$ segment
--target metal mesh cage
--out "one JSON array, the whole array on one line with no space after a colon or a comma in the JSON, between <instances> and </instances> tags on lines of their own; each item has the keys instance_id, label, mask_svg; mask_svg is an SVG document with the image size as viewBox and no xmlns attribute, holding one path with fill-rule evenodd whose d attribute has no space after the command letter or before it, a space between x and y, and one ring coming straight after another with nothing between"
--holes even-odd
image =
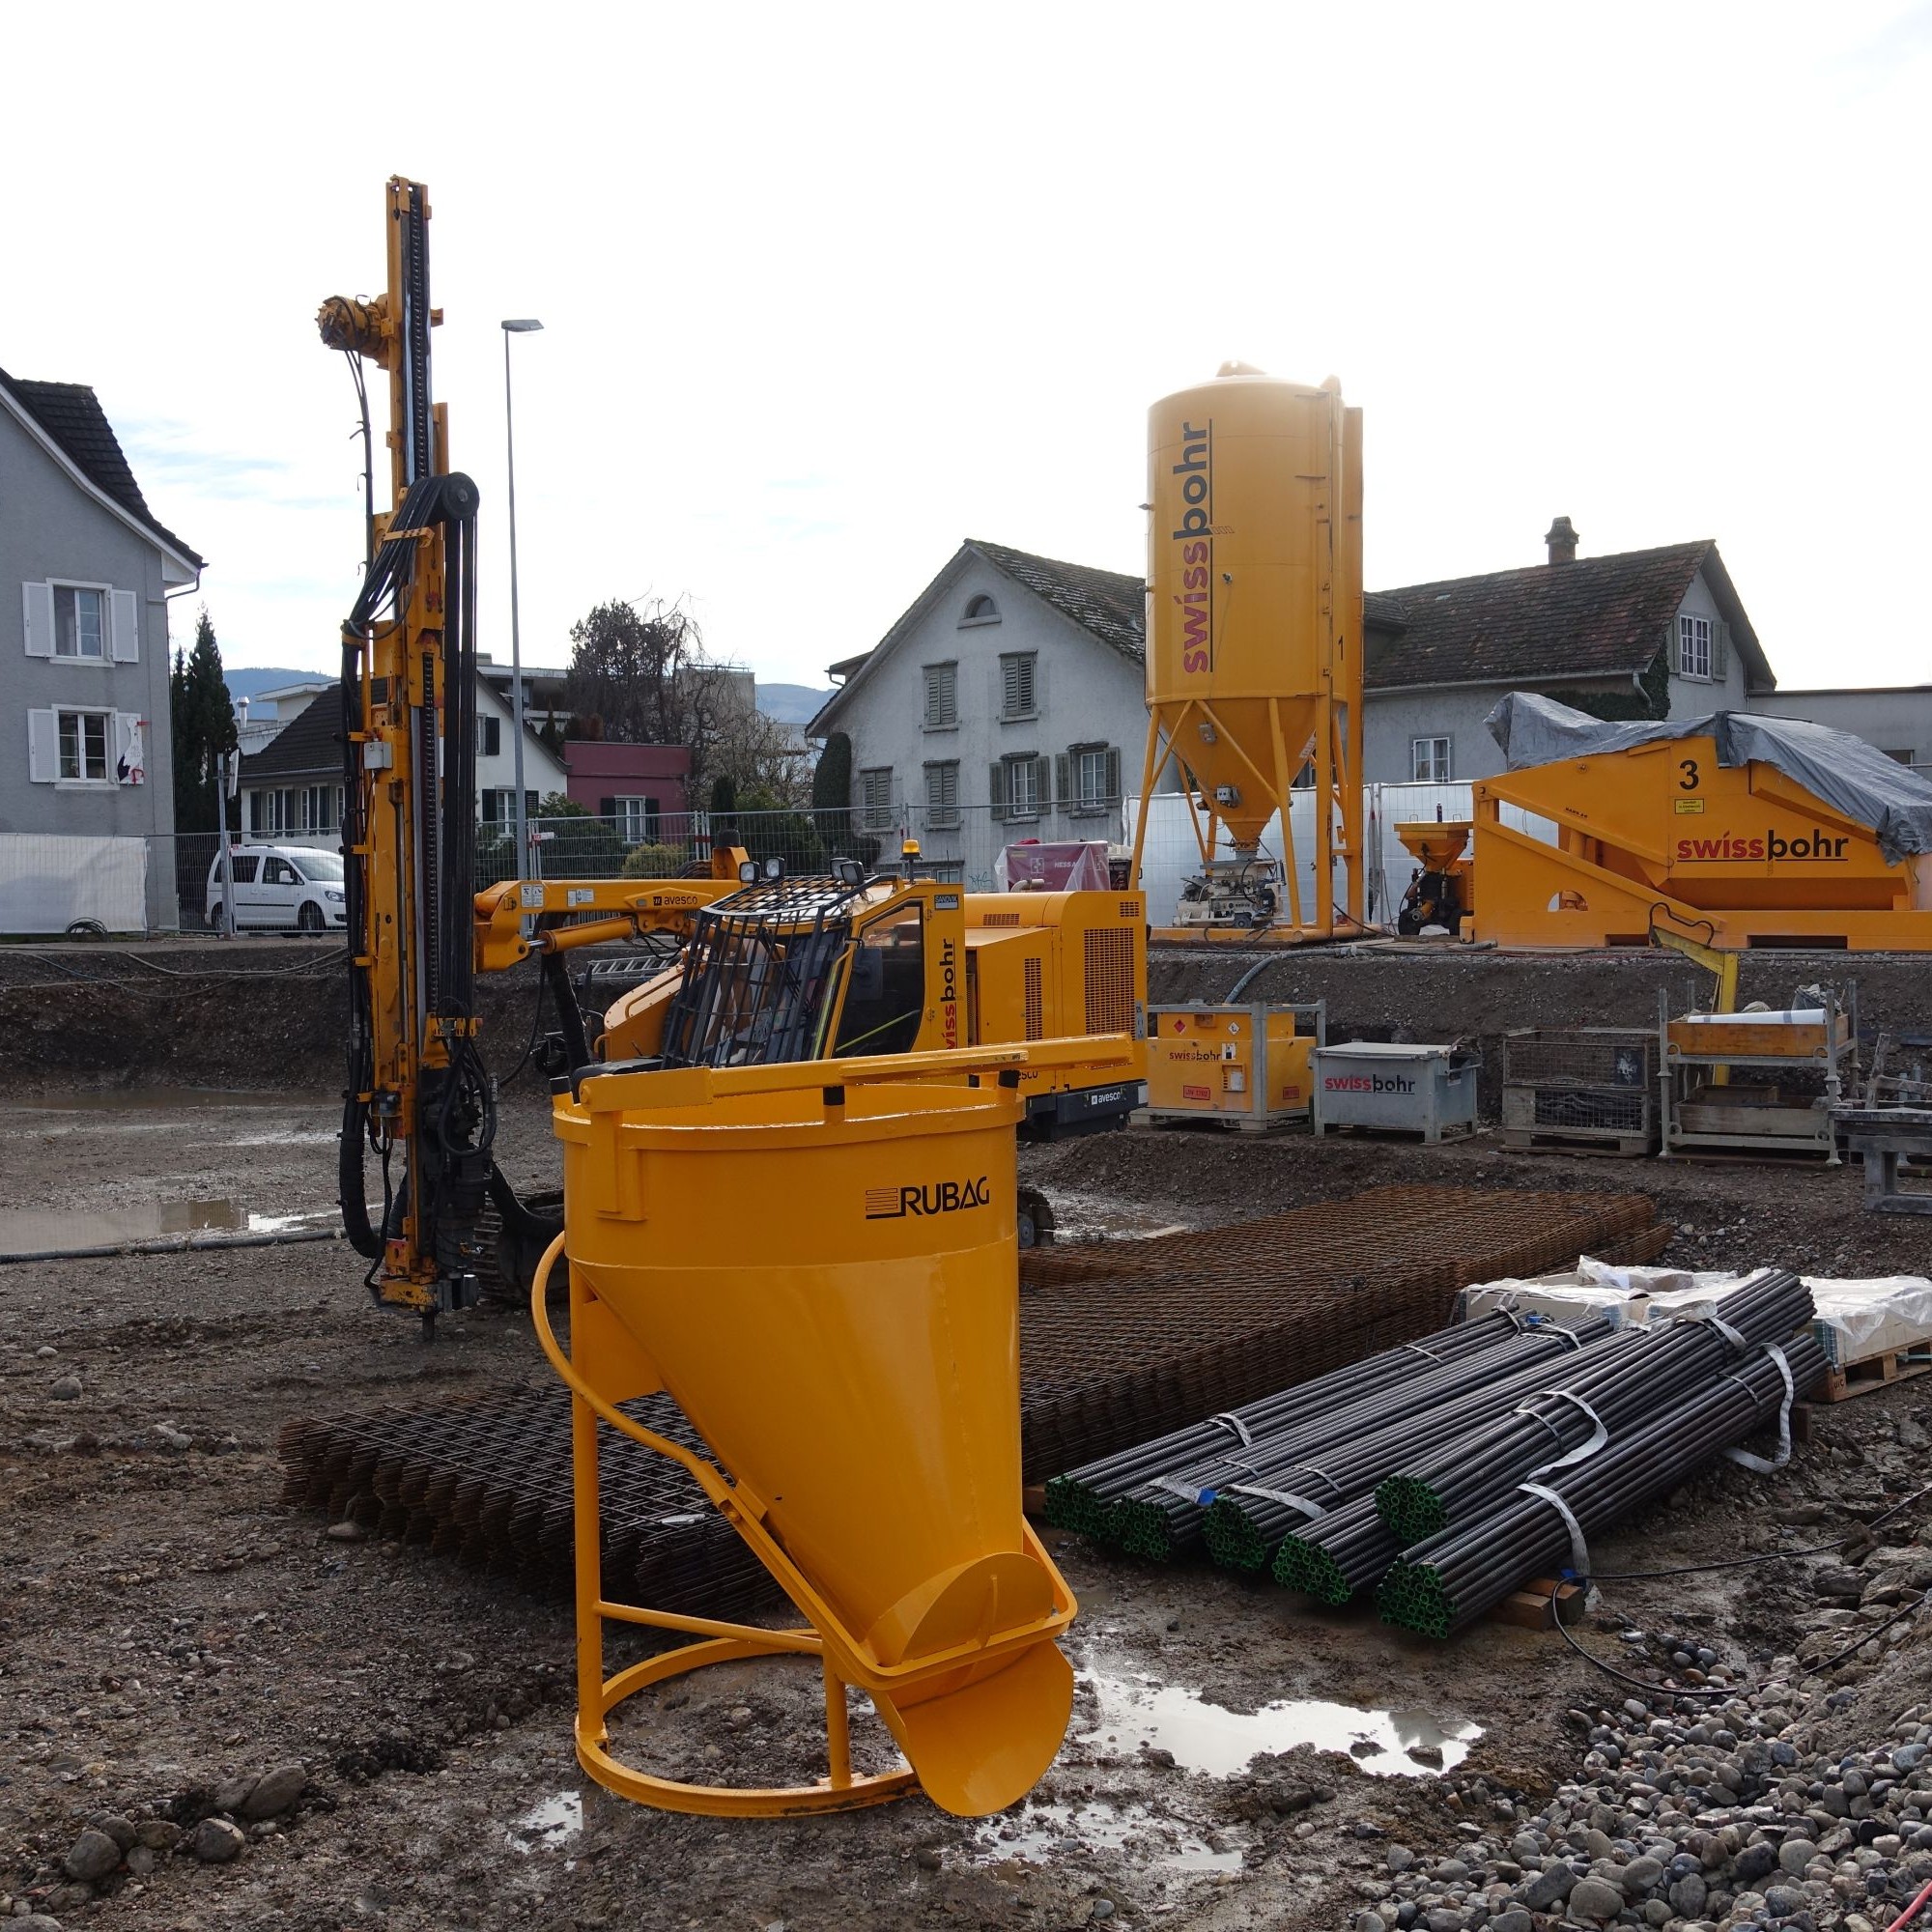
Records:
<instances>
[{"instance_id":1,"label":"metal mesh cage","mask_svg":"<svg viewBox=\"0 0 1932 1932\"><path fill-rule=\"evenodd\" d=\"M1616 1029L1536 1029L1508 1032L1503 1037L1503 1085L1540 1088L1598 1088L1648 1093L1655 1077L1655 1032Z\"/></svg>"}]
</instances>

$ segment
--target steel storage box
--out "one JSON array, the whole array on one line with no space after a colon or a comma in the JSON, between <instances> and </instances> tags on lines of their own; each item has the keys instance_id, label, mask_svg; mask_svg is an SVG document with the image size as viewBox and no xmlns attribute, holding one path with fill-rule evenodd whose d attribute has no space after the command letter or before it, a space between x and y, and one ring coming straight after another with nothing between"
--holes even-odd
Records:
<instances>
[{"instance_id":1,"label":"steel storage box","mask_svg":"<svg viewBox=\"0 0 1932 1932\"><path fill-rule=\"evenodd\" d=\"M1503 1036L1501 1138L1511 1146L1525 1149L1596 1150L1633 1155L1653 1151L1657 1141L1656 1035L1654 1031L1601 1028L1538 1028L1510 1031Z\"/></svg>"},{"instance_id":2,"label":"steel storage box","mask_svg":"<svg viewBox=\"0 0 1932 1932\"><path fill-rule=\"evenodd\" d=\"M1319 1048L1312 1057L1315 1069L1315 1132L1334 1127L1356 1126L1418 1133L1428 1143L1439 1141L1447 1131L1473 1131L1476 1116L1479 1059L1475 1053L1445 1045L1355 1042Z\"/></svg>"}]
</instances>

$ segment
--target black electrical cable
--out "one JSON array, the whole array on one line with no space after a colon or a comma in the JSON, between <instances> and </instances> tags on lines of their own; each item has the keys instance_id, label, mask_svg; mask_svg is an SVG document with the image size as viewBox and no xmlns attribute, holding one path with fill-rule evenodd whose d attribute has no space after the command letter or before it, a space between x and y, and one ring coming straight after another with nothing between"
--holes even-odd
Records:
<instances>
[{"instance_id":1,"label":"black electrical cable","mask_svg":"<svg viewBox=\"0 0 1932 1932\"><path fill-rule=\"evenodd\" d=\"M1761 1563L1831 1552L1861 1539L1881 1523L1932 1492L1930 1485L1906 1496L1839 1540L1800 1549L1760 1552L1749 1557L1649 1572L1594 1573L1587 1578L1561 1577L1554 1581L1548 1598L1553 1621L1573 1652L1613 1679L1647 1693L1651 1698L1727 1697L1736 1694L1741 1686L1674 1688L1629 1675L1580 1646L1558 1612L1558 1595L1568 1581L1593 1582L1664 1578L1751 1566ZM1878 1634L1899 1621L1925 1601L1922 1596L1894 1616L1861 1634L1854 1644L1818 1665L1815 1673L1834 1668Z\"/></svg>"}]
</instances>

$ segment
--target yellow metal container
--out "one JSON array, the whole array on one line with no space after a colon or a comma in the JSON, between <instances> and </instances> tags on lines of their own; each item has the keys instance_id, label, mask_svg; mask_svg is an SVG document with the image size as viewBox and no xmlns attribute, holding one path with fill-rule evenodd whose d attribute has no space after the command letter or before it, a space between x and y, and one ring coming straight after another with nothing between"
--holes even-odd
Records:
<instances>
[{"instance_id":1,"label":"yellow metal container","mask_svg":"<svg viewBox=\"0 0 1932 1932\"><path fill-rule=\"evenodd\" d=\"M1073 1599L1023 1519L1021 1506L1014 1135L1023 1047L816 1064L592 1075L554 1107L554 1128L565 1147L565 1213L573 1293L571 1371L606 1405L666 1387L700 1432L726 1478L705 1486L814 1626L830 1684L857 1683L868 1691L924 1789L943 1808L972 1816L1001 1809L1027 1791L1056 1755L1071 1707L1072 1672L1054 1642L1073 1616ZM656 1781L619 1775L580 1719L580 1754L592 1774L653 1802L675 1803ZM1085 1040L1042 1043L1036 1056L1096 1051ZM812 1809L796 1792L770 1808ZM844 1695L834 1727L836 1785ZM720 1802L686 1808L753 1808Z\"/></svg>"},{"instance_id":2,"label":"yellow metal container","mask_svg":"<svg viewBox=\"0 0 1932 1932\"><path fill-rule=\"evenodd\" d=\"M1147 673L1151 766L1157 738L1193 778L1204 805L1241 855L1252 853L1305 766L1333 808L1316 815L1317 922L1328 921L1331 853L1355 861L1360 851L1361 635L1361 412L1345 408L1336 382L1315 388L1238 369L1160 400L1150 410L1150 599ZM1350 863L1350 910L1359 919L1359 865Z\"/></svg>"},{"instance_id":3,"label":"yellow metal container","mask_svg":"<svg viewBox=\"0 0 1932 1932\"><path fill-rule=\"evenodd\" d=\"M1653 926L1667 921L1720 952L1781 946L1924 952L1932 949L1932 854L1887 862L1875 834L1768 763L1720 765L1715 739L1690 736L1511 771L1474 783L1474 868L1480 888L1473 937L1506 947L1646 946ZM1554 844L1505 819L1505 806L1554 824Z\"/></svg>"},{"instance_id":4,"label":"yellow metal container","mask_svg":"<svg viewBox=\"0 0 1932 1932\"><path fill-rule=\"evenodd\" d=\"M1321 1009L1257 1005L1221 1007L1182 1006L1153 1009L1150 1014L1147 1115L1153 1122L1208 1120L1255 1130L1308 1119L1312 1108L1311 1054L1321 1037ZM1297 1019L1313 1016L1316 1032L1297 1034Z\"/></svg>"}]
</instances>

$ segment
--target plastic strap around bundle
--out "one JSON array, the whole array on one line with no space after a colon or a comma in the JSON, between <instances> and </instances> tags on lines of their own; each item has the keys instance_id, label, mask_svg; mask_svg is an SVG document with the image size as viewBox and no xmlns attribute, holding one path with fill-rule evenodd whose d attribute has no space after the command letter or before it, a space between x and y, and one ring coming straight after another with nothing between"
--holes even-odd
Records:
<instances>
[{"instance_id":1,"label":"plastic strap around bundle","mask_svg":"<svg viewBox=\"0 0 1932 1932\"><path fill-rule=\"evenodd\" d=\"M1441 1364L1442 1358L1417 1343L1409 1343L1402 1345L1406 1350L1421 1355L1425 1359L1437 1365Z\"/></svg>"},{"instance_id":2,"label":"plastic strap around bundle","mask_svg":"<svg viewBox=\"0 0 1932 1932\"><path fill-rule=\"evenodd\" d=\"M1204 1492L1181 1481L1173 1475L1164 1474L1152 1478L1152 1486L1191 1503L1199 1504L1203 1495L1208 1494L1211 1500L1211 1492Z\"/></svg>"},{"instance_id":3,"label":"plastic strap around bundle","mask_svg":"<svg viewBox=\"0 0 1932 1932\"><path fill-rule=\"evenodd\" d=\"M1736 1350L1743 1351L1747 1350L1752 1346L1742 1332L1714 1314L1708 1314L1702 1318L1705 1324L1717 1330Z\"/></svg>"},{"instance_id":4,"label":"plastic strap around bundle","mask_svg":"<svg viewBox=\"0 0 1932 1932\"><path fill-rule=\"evenodd\" d=\"M1250 1431L1237 1415L1231 1412L1221 1412L1208 1418L1208 1423L1225 1427L1235 1434L1243 1446L1252 1446L1255 1439Z\"/></svg>"},{"instance_id":5,"label":"plastic strap around bundle","mask_svg":"<svg viewBox=\"0 0 1932 1932\"><path fill-rule=\"evenodd\" d=\"M1239 1485L1232 1487L1231 1493L1256 1496L1293 1508L1311 1518L1324 1514L1330 1505L1321 1504L1294 1493L1260 1485Z\"/></svg>"},{"instance_id":6,"label":"plastic strap around bundle","mask_svg":"<svg viewBox=\"0 0 1932 1932\"><path fill-rule=\"evenodd\" d=\"M1520 1491L1548 1503L1557 1512L1567 1529L1571 1546L1571 1573L1586 1585L1586 1606L1593 1605L1597 1599L1597 1591L1590 1579L1590 1565L1586 1542L1580 1524L1565 1500L1558 1492L1533 1481L1525 1481L1518 1486Z\"/></svg>"},{"instance_id":7,"label":"plastic strap around bundle","mask_svg":"<svg viewBox=\"0 0 1932 1932\"><path fill-rule=\"evenodd\" d=\"M1767 1345L1764 1351L1776 1365L1782 1378L1784 1391L1778 1413L1778 1444L1775 1458L1765 1459L1734 1445L1723 1452L1728 1459L1757 1473L1768 1474L1782 1468L1789 1460L1791 1445L1790 1417L1795 1398L1795 1385L1788 1359L1781 1345Z\"/></svg>"},{"instance_id":8,"label":"plastic strap around bundle","mask_svg":"<svg viewBox=\"0 0 1932 1932\"><path fill-rule=\"evenodd\" d=\"M1592 1406L1574 1392L1560 1388L1539 1392L1539 1399L1549 1399L1567 1402L1575 1406L1593 1426L1592 1434L1585 1441L1556 1458L1532 1469L1527 1480L1533 1481L1550 1471L1581 1461L1594 1454L1606 1444L1609 1438L1607 1428ZM1516 1412L1535 1419L1562 1438L1548 1419L1538 1414L1525 1402Z\"/></svg>"}]
</instances>

